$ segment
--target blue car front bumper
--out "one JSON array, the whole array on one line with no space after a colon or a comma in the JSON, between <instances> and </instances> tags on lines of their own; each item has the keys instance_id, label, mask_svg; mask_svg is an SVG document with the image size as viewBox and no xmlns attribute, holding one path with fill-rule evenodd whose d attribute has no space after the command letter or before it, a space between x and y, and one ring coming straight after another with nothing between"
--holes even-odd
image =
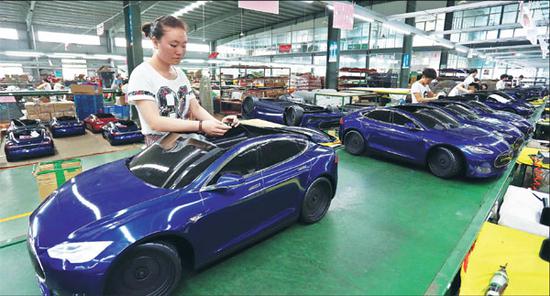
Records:
<instances>
[{"instance_id":1,"label":"blue car front bumper","mask_svg":"<svg viewBox=\"0 0 550 296\"><path fill-rule=\"evenodd\" d=\"M80 125L82 126L61 127L55 127L51 128L51 132L54 137L70 136L75 135L80 135L85 134L85 129L84 125Z\"/></svg>"},{"instance_id":2,"label":"blue car front bumper","mask_svg":"<svg viewBox=\"0 0 550 296\"><path fill-rule=\"evenodd\" d=\"M498 176L502 174L506 170L508 165L511 161L513 157L513 151L510 151L499 154L501 155L491 157L473 156L469 156L467 160L466 177L479 178L488 178Z\"/></svg>"}]
</instances>

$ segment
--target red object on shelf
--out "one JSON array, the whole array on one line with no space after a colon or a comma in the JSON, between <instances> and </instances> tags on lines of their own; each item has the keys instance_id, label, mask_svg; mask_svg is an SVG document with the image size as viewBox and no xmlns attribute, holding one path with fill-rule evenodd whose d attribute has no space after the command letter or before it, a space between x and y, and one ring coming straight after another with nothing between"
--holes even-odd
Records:
<instances>
[{"instance_id":1,"label":"red object on shelf","mask_svg":"<svg viewBox=\"0 0 550 296\"><path fill-rule=\"evenodd\" d=\"M208 59L216 59L219 54L219 52L213 52L209 54Z\"/></svg>"},{"instance_id":2,"label":"red object on shelf","mask_svg":"<svg viewBox=\"0 0 550 296\"><path fill-rule=\"evenodd\" d=\"M280 44L279 47L279 52L282 53L289 53L291 51L292 45L293 44Z\"/></svg>"}]
</instances>

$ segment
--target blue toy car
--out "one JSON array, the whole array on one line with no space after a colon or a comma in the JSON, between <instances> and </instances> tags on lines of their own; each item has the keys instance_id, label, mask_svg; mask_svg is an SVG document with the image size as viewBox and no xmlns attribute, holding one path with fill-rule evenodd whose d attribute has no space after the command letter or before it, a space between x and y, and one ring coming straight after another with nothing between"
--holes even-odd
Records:
<instances>
[{"instance_id":1,"label":"blue toy car","mask_svg":"<svg viewBox=\"0 0 550 296\"><path fill-rule=\"evenodd\" d=\"M7 132L8 132L19 129L38 128L45 128L45 126L40 120L34 119L11 119L9 127L8 125Z\"/></svg>"},{"instance_id":2,"label":"blue toy car","mask_svg":"<svg viewBox=\"0 0 550 296\"><path fill-rule=\"evenodd\" d=\"M207 138L194 134L168 134L135 156L103 165L79 174L51 194L31 215L28 238L28 249L43 293L102 295L132 295L137 292L149 295L169 295L180 280L183 260L196 267L201 267L279 230L299 220L304 223L315 223L323 218L329 208L337 186L337 157L333 148L322 145L319 140L331 141L320 132L288 128L259 128L242 123L219 138Z\"/></svg>"},{"instance_id":3,"label":"blue toy car","mask_svg":"<svg viewBox=\"0 0 550 296\"><path fill-rule=\"evenodd\" d=\"M338 126L340 118L345 115L336 107L328 106L327 108L309 104L299 103L284 99L272 100L274 99L259 99L255 97L249 96L244 99L242 106L242 113L243 117L248 119L255 118L269 121L290 126L297 126L320 129L330 128Z\"/></svg>"},{"instance_id":4,"label":"blue toy car","mask_svg":"<svg viewBox=\"0 0 550 296\"><path fill-rule=\"evenodd\" d=\"M539 87L535 86L536 87L522 88L505 89L504 92L519 100L530 101L537 100L547 95L548 95L548 89L547 89L543 87Z\"/></svg>"},{"instance_id":5,"label":"blue toy car","mask_svg":"<svg viewBox=\"0 0 550 296\"><path fill-rule=\"evenodd\" d=\"M473 126L461 124L440 110L434 109L422 109L412 112L405 110L400 106L385 108L369 108L351 113L344 117L339 131L339 135L345 146L346 151L355 155L360 155L368 149L421 165L427 165L432 174L442 178L449 178L464 174L468 177L481 178L497 176L503 172L512 158L513 152L509 145L503 138Z\"/></svg>"},{"instance_id":6,"label":"blue toy car","mask_svg":"<svg viewBox=\"0 0 550 296\"><path fill-rule=\"evenodd\" d=\"M522 116L528 119L534 112L534 107L528 103L524 101L517 100L505 93L498 91L491 92L479 92L472 94L464 94L460 96L454 97L443 97L443 99L458 100L477 100L485 104L493 109L517 114Z\"/></svg>"},{"instance_id":7,"label":"blue toy car","mask_svg":"<svg viewBox=\"0 0 550 296\"><path fill-rule=\"evenodd\" d=\"M31 158L50 155L54 155L55 153L54 144L52 139L47 131L45 127L27 127L25 128L21 128L10 130L7 134L4 150L8 162L16 161Z\"/></svg>"},{"instance_id":8,"label":"blue toy car","mask_svg":"<svg viewBox=\"0 0 550 296\"><path fill-rule=\"evenodd\" d=\"M485 117L498 119L511 124L520 130L524 135L524 139L527 140L534 130L533 125L526 119L519 115L513 113L495 110L489 107L483 103L478 101L471 100L469 101L452 101L455 103L467 108L479 115Z\"/></svg>"},{"instance_id":9,"label":"blue toy car","mask_svg":"<svg viewBox=\"0 0 550 296\"><path fill-rule=\"evenodd\" d=\"M54 138L58 137L78 135L82 135L86 133L84 122L80 120L74 116L62 116L60 117L55 117L50 121L49 128L51 133Z\"/></svg>"},{"instance_id":10,"label":"blue toy car","mask_svg":"<svg viewBox=\"0 0 550 296\"><path fill-rule=\"evenodd\" d=\"M483 117L478 115L469 108L457 104L452 101L440 100L429 102L429 105L438 107L456 120L463 124L466 124L479 127L490 132L495 132L501 135L512 147L515 153L520 149L524 141L524 134L518 129L512 125L506 122L504 122L498 119ZM423 104L414 104L410 107L421 106ZM409 111L415 110L413 109Z\"/></svg>"},{"instance_id":11,"label":"blue toy car","mask_svg":"<svg viewBox=\"0 0 550 296\"><path fill-rule=\"evenodd\" d=\"M103 131L102 132L103 137L108 140L111 145L118 145L135 143L144 141L144 137L139 128L135 122L130 120L119 120L114 122L110 122L102 127Z\"/></svg>"}]
</instances>

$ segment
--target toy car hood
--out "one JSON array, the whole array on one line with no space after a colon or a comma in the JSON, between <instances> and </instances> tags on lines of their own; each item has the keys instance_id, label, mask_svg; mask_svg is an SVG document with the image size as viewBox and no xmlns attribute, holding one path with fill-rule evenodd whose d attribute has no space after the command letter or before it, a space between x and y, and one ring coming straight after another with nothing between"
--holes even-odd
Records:
<instances>
[{"instance_id":1,"label":"toy car hood","mask_svg":"<svg viewBox=\"0 0 550 296\"><path fill-rule=\"evenodd\" d=\"M123 159L82 173L67 182L57 190L31 214L31 221L41 228L39 232L49 234L39 238L41 246L50 247L61 242L76 238L91 237L99 233L91 233L91 229L97 229L97 223L116 223L117 219L122 219L126 211L135 213L140 211L128 211L129 208L149 203L174 191L156 187L147 184L133 175L127 167ZM113 185L112 181L116 179L116 185Z\"/></svg>"},{"instance_id":2,"label":"toy car hood","mask_svg":"<svg viewBox=\"0 0 550 296\"><path fill-rule=\"evenodd\" d=\"M446 129L446 136L451 137L465 144L471 144L472 142L476 142L483 145L495 145L500 142L505 142L502 138L495 135L480 128L474 126L468 125L461 125L460 127L454 128Z\"/></svg>"}]
</instances>

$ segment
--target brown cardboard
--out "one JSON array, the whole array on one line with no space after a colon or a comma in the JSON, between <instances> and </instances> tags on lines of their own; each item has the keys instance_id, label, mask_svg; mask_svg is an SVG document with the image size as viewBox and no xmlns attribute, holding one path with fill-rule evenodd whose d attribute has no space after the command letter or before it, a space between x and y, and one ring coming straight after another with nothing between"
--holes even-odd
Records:
<instances>
[{"instance_id":1,"label":"brown cardboard","mask_svg":"<svg viewBox=\"0 0 550 296\"><path fill-rule=\"evenodd\" d=\"M31 114L27 114L26 118L29 119L30 119L34 120L39 119L38 113L35 113Z\"/></svg>"},{"instance_id":2,"label":"brown cardboard","mask_svg":"<svg viewBox=\"0 0 550 296\"><path fill-rule=\"evenodd\" d=\"M63 115L66 116L76 116L76 114L74 110L70 111L67 111L63 112Z\"/></svg>"},{"instance_id":3,"label":"brown cardboard","mask_svg":"<svg viewBox=\"0 0 550 296\"><path fill-rule=\"evenodd\" d=\"M90 95L100 94L102 93L102 89L100 88L96 88L95 86L91 85L82 85L72 84L70 87L72 95L73 94L92 94Z\"/></svg>"},{"instance_id":4,"label":"brown cardboard","mask_svg":"<svg viewBox=\"0 0 550 296\"><path fill-rule=\"evenodd\" d=\"M52 103L54 107L54 112L59 112L72 111L74 108L74 102L54 102L56 103Z\"/></svg>"},{"instance_id":5,"label":"brown cardboard","mask_svg":"<svg viewBox=\"0 0 550 296\"><path fill-rule=\"evenodd\" d=\"M39 113L38 116L38 118L42 121L46 122L51 120L51 114L49 113Z\"/></svg>"},{"instance_id":6,"label":"brown cardboard","mask_svg":"<svg viewBox=\"0 0 550 296\"><path fill-rule=\"evenodd\" d=\"M115 100L115 104L118 105L126 105L128 104L127 100L126 95L122 96L117 96Z\"/></svg>"},{"instance_id":7,"label":"brown cardboard","mask_svg":"<svg viewBox=\"0 0 550 296\"><path fill-rule=\"evenodd\" d=\"M39 113L50 113L54 112L54 105L51 103L41 103L43 104L39 104Z\"/></svg>"},{"instance_id":8,"label":"brown cardboard","mask_svg":"<svg viewBox=\"0 0 550 296\"><path fill-rule=\"evenodd\" d=\"M28 102L29 103L25 103L25 109L27 110L27 114L38 114L39 112L39 108L36 104Z\"/></svg>"},{"instance_id":9,"label":"brown cardboard","mask_svg":"<svg viewBox=\"0 0 550 296\"><path fill-rule=\"evenodd\" d=\"M42 201L65 182L77 175L82 171L82 168L80 159L72 159L68 160L62 160L50 162L43 162L34 166L33 170L33 174L35 177L37 182L40 199Z\"/></svg>"},{"instance_id":10,"label":"brown cardboard","mask_svg":"<svg viewBox=\"0 0 550 296\"><path fill-rule=\"evenodd\" d=\"M52 119L57 117L61 117L64 116L64 112L55 112L51 113L51 115Z\"/></svg>"}]
</instances>

